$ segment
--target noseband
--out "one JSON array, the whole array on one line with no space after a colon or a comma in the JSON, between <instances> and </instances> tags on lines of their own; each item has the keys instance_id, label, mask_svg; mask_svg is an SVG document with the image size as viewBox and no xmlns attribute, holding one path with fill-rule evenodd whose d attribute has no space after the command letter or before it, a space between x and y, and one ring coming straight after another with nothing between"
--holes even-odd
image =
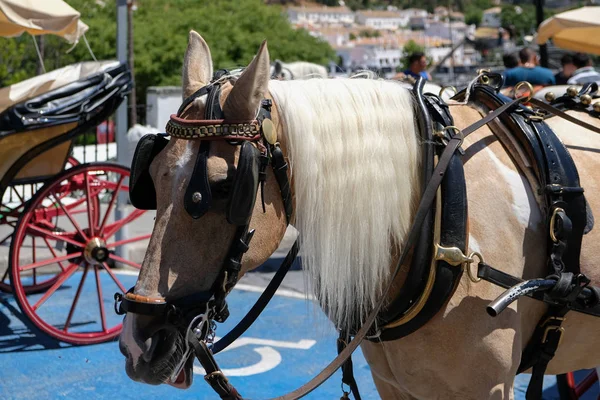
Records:
<instances>
[{"instance_id":1,"label":"noseband","mask_svg":"<svg viewBox=\"0 0 600 400\"><path fill-rule=\"evenodd\" d=\"M190 330L195 332L197 340L204 340L214 335L214 325L211 321L224 322L230 314L225 299L238 280L243 254L247 252L255 230L248 230L258 191L260 185L262 206L265 212L264 189L267 167L271 165L280 188L288 224L292 213L291 195L286 163L271 119L271 99L263 99L256 119L242 121L226 119L219 102L222 84L228 71L217 71L212 81L184 100L176 115L172 115L166 127L167 135L145 135L138 144L132 166L130 189L130 197L134 206L144 209L156 208L156 202L148 201L148 195L156 195L148 170L150 162L167 144L166 136L182 140L197 140L201 142L194 169L184 196L184 208L192 218L198 219L212 208L212 195L207 172L207 162L211 141L224 141L240 147L240 154L226 211L227 222L238 227L218 276L209 290L175 299L139 296L132 287L125 295L117 293L115 297L115 309L118 314L132 313L166 318L168 322L182 329L186 338ZM182 115L195 100L207 95L205 116L203 120L183 120ZM195 329L194 324L200 314L211 323ZM155 145L160 138L162 144ZM143 147L153 147L149 151Z\"/></svg>"}]
</instances>

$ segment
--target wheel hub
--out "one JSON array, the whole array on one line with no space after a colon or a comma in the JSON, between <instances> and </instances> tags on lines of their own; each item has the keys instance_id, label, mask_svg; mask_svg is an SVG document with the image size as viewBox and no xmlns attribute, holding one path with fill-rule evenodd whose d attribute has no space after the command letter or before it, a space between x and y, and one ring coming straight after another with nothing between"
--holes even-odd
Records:
<instances>
[{"instance_id":1,"label":"wheel hub","mask_svg":"<svg viewBox=\"0 0 600 400\"><path fill-rule=\"evenodd\" d=\"M109 252L106 246L105 241L99 238L95 237L88 241L84 249L83 254L85 259L89 264L96 265L101 265L109 259Z\"/></svg>"}]
</instances>

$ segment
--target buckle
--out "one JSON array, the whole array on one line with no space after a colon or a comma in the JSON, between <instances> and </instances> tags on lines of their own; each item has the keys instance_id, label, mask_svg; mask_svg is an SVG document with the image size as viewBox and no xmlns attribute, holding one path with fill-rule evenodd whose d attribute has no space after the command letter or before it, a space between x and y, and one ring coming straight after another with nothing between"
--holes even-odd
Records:
<instances>
[{"instance_id":1,"label":"buckle","mask_svg":"<svg viewBox=\"0 0 600 400\"><path fill-rule=\"evenodd\" d=\"M213 381L218 379L223 380L223 381L228 383L229 382L227 377L225 376L221 370L217 370L217 371L212 372L204 376L204 378L210 385L212 380Z\"/></svg>"},{"instance_id":2,"label":"buckle","mask_svg":"<svg viewBox=\"0 0 600 400\"><path fill-rule=\"evenodd\" d=\"M546 343L547 337L550 331L557 331L559 334L558 346L561 344L563 336L564 330L563 326L551 325L545 329L544 334L542 339L542 343Z\"/></svg>"},{"instance_id":3,"label":"buckle","mask_svg":"<svg viewBox=\"0 0 600 400\"><path fill-rule=\"evenodd\" d=\"M542 327L548 325L545 330L541 342L546 343L548 335L551 331L555 331L559 333L559 337L558 346L562 342L563 334L565 331L563 327L559 325L566 320L566 317L549 316L541 325ZM559 323L557 324L547 325L553 321Z\"/></svg>"}]
</instances>

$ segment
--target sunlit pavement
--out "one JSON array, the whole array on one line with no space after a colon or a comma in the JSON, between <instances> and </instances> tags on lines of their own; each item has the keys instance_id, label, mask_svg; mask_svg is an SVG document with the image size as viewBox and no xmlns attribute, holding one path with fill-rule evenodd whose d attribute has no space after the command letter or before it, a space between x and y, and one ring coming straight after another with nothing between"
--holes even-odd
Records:
<instances>
[{"instance_id":1,"label":"sunlit pavement","mask_svg":"<svg viewBox=\"0 0 600 400\"><path fill-rule=\"evenodd\" d=\"M167 386L150 386L131 381L125 374L123 357L120 353L116 342L87 346L72 346L55 341L37 331L20 312L12 296L3 293L0 297L0 399L199 399L215 399L215 395L203 380L200 367L196 367L195 382L189 390L183 391ZM317 306L294 290L286 290L283 295L277 295L258 320L241 339L229 350L217 355L217 359L227 375L245 398L264 399L280 395L297 388L315 375L335 357L335 330ZM259 296L258 287L247 283L261 284L269 275L254 274L245 279L244 290L234 290L228 298L232 315L226 323L218 327L217 336L223 335L246 313ZM368 366L359 350L354 356L355 375L364 399L378 399ZM338 399L341 395L340 382L341 376L339 371L306 399ZM515 399L524 399L529 375L520 375L516 380ZM546 377L544 399L558 399L554 377ZM55 294L68 308L72 299L62 290ZM135 283L135 276L119 275L127 288ZM295 275L296 283L288 281L286 287L301 288L301 273ZM599 390L595 387L582 399L596 399ZM104 292L106 307L112 303L112 293ZM97 299L90 287L90 293L82 295L82 299Z\"/></svg>"},{"instance_id":2,"label":"sunlit pavement","mask_svg":"<svg viewBox=\"0 0 600 400\"><path fill-rule=\"evenodd\" d=\"M59 343L44 335L34 333L31 323L22 316L12 296L3 293L0 298L0 399L191 399L213 399L218 398L204 381L201 374L195 373L195 382L189 390L183 391L165 385L151 386L133 382L125 374L123 357L120 353L116 342L77 347ZM293 297L275 296L258 320L232 349L219 354L216 358L233 384L245 398L260 399L270 398L296 389L315 375L336 355L336 335L333 326L313 303L297 295ZM260 294L254 291L235 290L227 297L232 315L226 323L218 327L217 335L223 335L248 311ZM361 353L357 352L354 357L355 373L365 399L379 399L372 382L369 369ZM341 375L338 371L333 377L307 398L312 399L332 399L341 397ZM134 286L135 276L120 276L126 287ZM105 303L112 303L112 293L104 292ZM64 307L70 306L72 299L65 296ZM83 293L82 298L97 298L94 292L87 295ZM58 291L54 296L60 296L64 292Z\"/></svg>"}]
</instances>

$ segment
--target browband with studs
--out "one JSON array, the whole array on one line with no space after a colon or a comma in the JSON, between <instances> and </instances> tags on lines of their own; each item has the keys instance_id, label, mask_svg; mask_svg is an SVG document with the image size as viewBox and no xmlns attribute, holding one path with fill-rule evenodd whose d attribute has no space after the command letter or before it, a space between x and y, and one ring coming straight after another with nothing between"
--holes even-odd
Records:
<instances>
[{"instance_id":1,"label":"browband with studs","mask_svg":"<svg viewBox=\"0 0 600 400\"><path fill-rule=\"evenodd\" d=\"M217 119L213 120L186 120L172 114L166 126L166 132L174 138L213 140L219 139L226 140L257 140L260 136L260 122L256 120L251 120L241 121Z\"/></svg>"}]
</instances>

